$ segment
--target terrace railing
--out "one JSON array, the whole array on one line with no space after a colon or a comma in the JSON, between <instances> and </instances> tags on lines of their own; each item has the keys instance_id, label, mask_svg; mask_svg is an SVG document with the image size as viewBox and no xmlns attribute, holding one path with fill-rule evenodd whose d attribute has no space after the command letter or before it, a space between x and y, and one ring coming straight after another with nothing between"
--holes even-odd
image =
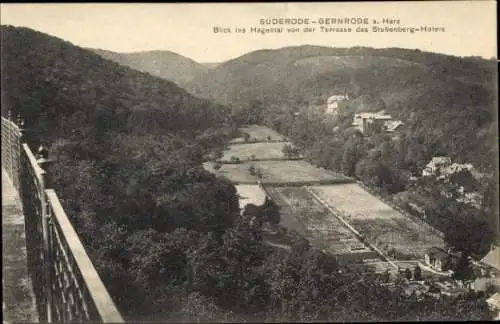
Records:
<instances>
[{"instance_id":1,"label":"terrace railing","mask_svg":"<svg viewBox=\"0 0 500 324\"><path fill-rule=\"evenodd\" d=\"M2 117L1 132L2 155L1 158L2 167L8 174L13 183L14 186L17 191L20 192L19 182L20 180L19 176L20 158L20 141L21 131L19 127L12 121Z\"/></svg>"},{"instance_id":2,"label":"terrace railing","mask_svg":"<svg viewBox=\"0 0 500 324\"><path fill-rule=\"evenodd\" d=\"M25 220L27 255L28 268L31 275L36 299L39 318L43 322L109 322L120 323L124 321L97 272L61 204L54 190L47 188L47 173L42 168L27 144L21 144L21 129L14 123L2 117L2 166L12 178L21 198Z\"/></svg>"}]
</instances>

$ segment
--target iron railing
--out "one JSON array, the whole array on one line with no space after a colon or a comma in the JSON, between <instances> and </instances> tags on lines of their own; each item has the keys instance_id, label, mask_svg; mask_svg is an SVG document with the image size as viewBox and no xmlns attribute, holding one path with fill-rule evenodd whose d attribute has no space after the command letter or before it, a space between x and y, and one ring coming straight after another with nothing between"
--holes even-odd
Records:
<instances>
[{"instance_id":1,"label":"iron railing","mask_svg":"<svg viewBox=\"0 0 500 324\"><path fill-rule=\"evenodd\" d=\"M19 181L19 177L20 147L20 141L21 131L19 127L13 122L7 119L2 117L1 127L2 149L2 154L1 159L2 167L7 173L12 181L15 188L20 193Z\"/></svg>"},{"instance_id":2,"label":"iron railing","mask_svg":"<svg viewBox=\"0 0 500 324\"><path fill-rule=\"evenodd\" d=\"M46 188L47 176L27 144L20 145L21 137L21 130L12 122L2 117L2 166L17 183L14 184L21 197L25 219L25 224L28 268L31 275L40 321L45 322L105 322L124 323L123 319L106 289L61 204L54 190Z\"/></svg>"}]
</instances>

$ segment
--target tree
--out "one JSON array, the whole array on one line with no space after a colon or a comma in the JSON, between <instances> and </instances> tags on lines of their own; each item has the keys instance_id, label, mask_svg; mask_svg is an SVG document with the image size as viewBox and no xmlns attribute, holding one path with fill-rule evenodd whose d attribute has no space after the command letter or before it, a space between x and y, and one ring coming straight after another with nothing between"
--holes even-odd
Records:
<instances>
[{"instance_id":1,"label":"tree","mask_svg":"<svg viewBox=\"0 0 500 324\"><path fill-rule=\"evenodd\" d=\"M353 176L355 173L356 164L361 158L364 154L364 149L362 145L362 139L349 138L345 144L344 149L342 162L342 166L345 173L349 176Z\"/></svg>"},{"instance_id":2,"label":"tree","mask_svg":"<svg viewBox=\"0 0 500 324\"><path fill-rule=\"evenodd\" d=\"M299 157L300 156L300 152L298 148L296 147L292 147L290 150L290 157L291 159L295 159Z\"/></svg>"},{"instance_id":3,"label":"tree","mask_svg":"<svg viewBox=\"0 0 500 324\"><path fill-rule=\"evenodd\" d=\"M414 280L418 281L422 280L422 271L421 269L417 264L414 269L414 271L413 276Z\"/></svg>"},{"instance_id":4,"label":"tree","mask_svg":"<svg viewBox=\"0 0 500 324\"><path fill-rule=\"evenodd\" d=\"M286 144L282 147L282 151L283 155L286 159L290 159L291 157L291 152L292 148L290 144Z\"/></svg>"},{"instance_id":5,"label":"tree","mask_svg":"<svg viewBox=\"0 0 500 324\"><path fill-rule=\"evenodd\" d=\"M219 170L220 170L222 166L221 163L218 162L214 164L214 170L218 171Z\"/></svg>"},{"instance_id":6,"label":"tree","mask_svg":"<svg viewBox=\"0 0 500 324\"><path fill-rule=\"evenodd\" d=\"M390 280L391 276L389 271L388 269L382 274L382 278L385 283L388 283Z\"/></svg>"},{"instance_id":7,"label":"tree","mask_svg":"<svg viewBox=\"0 0 500 324\"><path fill-rule=\"evenodd\" d=\"M183 300L179 315L183 321L194 323L207 322L225 322L233 318L233 314L229 311L225 311L218 306L215 299L212 297L207 297L197 292L191 293Z\"/></svg>"},{"instance_id":8,"label":"tree","mask_svg":"<svg viewBox=\"0 0 500 324\"><path fill-rule=\"evenodd\" d=\"M454 271L452 277L453 279L461 281L464 285L469 286L472 281L474 278L474 272L471 263L470 258L467 254L463 253L462 253L460 257L455 266L452 267L453 271Z\"/></svg>"},{"instance_id":9,"label":"tree","mask_svg":"<svg viewBox=\"0 0 500 324\"><path fill-rule=\"evenodd\" d=\"M262 218L270 223L270 224L275 225L279 224L280 220L280 209L278 205L271 199L266 196L264 205L261 208L262 214Z\"/></svg>"},{"instance_id":10,"label":"tree","mask_svg":"<svg viewBox=\"0 0 500 324\"><path fill-rule=\"evenodd\" d=\"M250 134L245 132L244 134L243 132L243 135L245 143L248 143L250 139Z\"/></svg>"},{"instance_id":11,"label":"tree","mask_svg":"<svg viewBox=\"0 0 500 324\"><path fill-rule=\"evenodd\" d=\"M412 273L410 269L408 268L406 268L405 271L405 275L406 279L411 280L412 278Z\"/></svg>"},{"instance_id":12,"label":"tree","mask_svg":"<svg viewBox=\"0 0 500 324\"><path fill-rule=\"evenodd\" d=\"M250 175L255 176L256 168L252 165L250 166L249 166L248 170L250 174Z\"/></svg>"},{"instance_id":13,"label":"tree","mask_svg":"<svg viewBox=\"0 0 500 324\"><path fill-rule=\"evenodd\" d=\"M216 150L214 154L214 157L216 161L220 160L221 158L222 160L223 154L222 150Z\"/></svg>"},{"instance_id":14,"label":"tree","mask_svg":"<svg viewBox=\"0 0 500 324\"><path fill-rule=\"evenodd\" d=\"M233 163L237 164L241 163L240 158L235 156L231 156L230 161Z\"/></svg>"}]
</instances>

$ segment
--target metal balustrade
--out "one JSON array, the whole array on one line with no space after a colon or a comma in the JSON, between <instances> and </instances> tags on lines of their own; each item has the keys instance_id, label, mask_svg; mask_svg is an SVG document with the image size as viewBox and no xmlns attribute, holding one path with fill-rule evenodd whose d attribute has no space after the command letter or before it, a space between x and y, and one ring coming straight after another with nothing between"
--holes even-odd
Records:
<instances>
[{"instance_id":1,"label":"metal balustrade","mask_svg":"<svg viewBox=\"0 0 500 324\"><path fill-rule=\"evenodd\" d=\"M105 287L64 210L54 190L46 188L47 180L47 174L41 167L27 144L20 145L21 137L21 129L14 123L2 117L2 166L15 181L14 185L21 197L25 219L25 224L28 268L31 275L36 299L39 318L43 322L104 322L123 323L124 321Z\"/></svg>"},{"instance_id":2,"label":"metal balustrade","mask_svg":"<svg viewBox=\"0 0 500 324\"><path fill-rule=\"evenodd\" d=\"M2 140L1 145L2 143L2 168L7 172L11 179L16 190L20 192L19 182L19 178L20 146L20 141L21 131L19 127L13 122L7 119L2 117L2 122L1 126L2 128L1 134Z\"/></svg>"}]
</instances>

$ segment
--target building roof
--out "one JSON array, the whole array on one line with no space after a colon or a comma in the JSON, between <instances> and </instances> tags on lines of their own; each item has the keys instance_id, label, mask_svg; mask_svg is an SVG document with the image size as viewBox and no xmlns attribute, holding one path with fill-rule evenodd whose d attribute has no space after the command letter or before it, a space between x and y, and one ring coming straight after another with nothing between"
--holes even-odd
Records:
<instances>
[{"instance_id":1,"label":"building roof","mask_svg":"<svg viewBox=\"0 0 500 324\"><path fill-rule=\"evenodd\" d=\"M327 101L328 103L336 101L348 100L348 96L347 94L343 95L345 94L341 95L333 95L329 97Z\"/></svg>"},{"instance_id":2,"label":"building roof","mask_svg":"<svg viewBox=\"0 0 500 324\"><path fill-rule=\"evenodd\" d=\"M487 303L495 308L500 310L500 293L496 293L490 297L487 301Z\"/></svg>"},{"instance_id":3,"label":"building roof","mask_svg":"<svg viewBox=\"0 0 500 324\"><path fill-rule=\"evenodd\" d=\"M402 121L398 120L389 120L391 121L387 121L385 125L387 129L388 132L392 132L396 130L396 129L405 124Z\"/></svg>"},{"instance_id":4,"label":"building roof","mask_svg":"<svg viewBox=\"0 0 500 324\"><path fill-rule=\"evenodd\" d=\"M390 115L386 115L379 113L366 112L362 112L354 115L355 118L370 119L388 120L392 119L392 116Z\"/></svg>"},{"instance_id":5,"label":"building roof","mask_svg":"<svg viewBox=\"0 0 500 324\"><path fill-rule=\"evenodd\" d=\"M447 164L451 163L451 161L450 157L442 156L435 156L437 157L433 157L431 161L430 161L428 165L430 164L437 165Z\"/></svg>"},{"instance_id":6,"label":"building roof","mask_svg":"<svg viewBox=\"0 0 500 324\"><path fill-rule=\"evenodd\" d=\"M426 253L431 256L431 255L442 260L447 258L450 257L457 259L460 258L461 254L460 253L456 253L450 252L438 247L432 247L428 249Z\"/></svg>"},{"instance_id":7,"label":"building roof","mask_svg":"<svg viewBox=\"0 0 500 324\"><path fill-rule=\"evenodd\" d=\"M427 250L427 255L435 257L437 259L446 259L449 255L444 251L436 247L433 247Z\"/></svg>"},{"instance_id":8,"label":"building roof","mask_svg":"<svg viewBox=\"0 0 500 324\"><path fill-rule=\"evenodd\" d=\"M500 246L496 246L480 261L498 270L500 270Z\"/></svg>"}]
</instances>

